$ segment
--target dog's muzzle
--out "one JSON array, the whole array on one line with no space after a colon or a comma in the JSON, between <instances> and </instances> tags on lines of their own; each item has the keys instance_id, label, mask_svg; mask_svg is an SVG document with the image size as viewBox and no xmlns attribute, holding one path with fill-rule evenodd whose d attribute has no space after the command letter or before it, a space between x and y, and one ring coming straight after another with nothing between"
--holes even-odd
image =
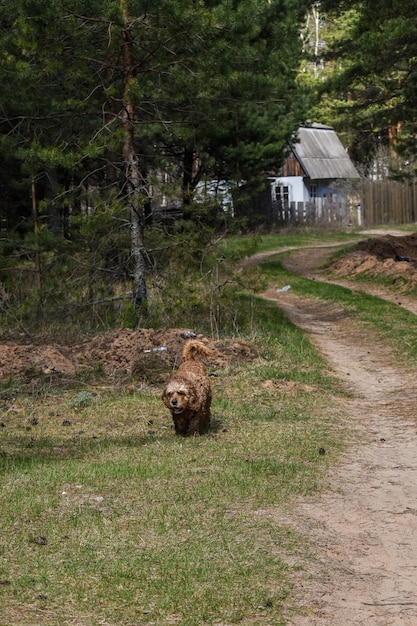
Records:
<instances>
[{"instance_id":1,"label":"dog's muzzle","mask_svg":"<svg viewBox=\"0 0 417 626\"><path fill-rule=\"evenodd\" d=\"M178 402L176 399L172 399L170 403L171 410L175 413L180 413L182 412L182 408L178 406Z\"/></svg>"}]
</instances>

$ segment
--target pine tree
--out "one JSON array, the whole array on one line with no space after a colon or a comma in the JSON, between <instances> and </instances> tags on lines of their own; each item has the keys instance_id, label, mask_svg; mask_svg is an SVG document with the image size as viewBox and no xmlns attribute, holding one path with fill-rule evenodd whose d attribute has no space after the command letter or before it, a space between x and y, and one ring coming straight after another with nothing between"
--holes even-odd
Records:
<instances>
[{"instance_id":1,"label":"pine tree","mask_svg":"<svg viewBox=\"0 0 417 626\"><path fill-rule=\"evenodd\" d=\"M328 11L326 17L334 26L327 57L331 68L331 74L323 89L324 97L323 102L331 106L330 114L336 122L337 127L349 135L353 156L357 161L368 162L380 145L384 145L415 157L417 152L414 139L417 114L417 40L415 36L417 25L415 3L411 0L383 0L377 3L366 0L350 2L327 0L321 3L322 9Z\"/></svg>"},{"instance_id":2,"label":"pine tree","mask_svg":"<svg viewBox=\"0 0 417 626\"><path fill-rule=\"evenodd\" d=\"M252 179L278 166L286 140L304 117L306 98L296 81L296 68L300 53L299 27L306 7L296 0L209 0L197 3L192 0L166 0L162 3L151 3L146 0L124 0L90 1L2 0L2 27L0 32L1 78L5 86L2 96L2 172L16 162L20 191L15 193L17 209L29 218L36 203L38 222L64 238L74 237L77 215L86 220L92 195L102 203L124 208L131 234L131 253L129 266L133 282L132 302L137 309L147 305L145 226L151 195L151 181L156 172L180 171L185 202L190 200L202 173L231 180Z\"/></svg>"}]
</instances>

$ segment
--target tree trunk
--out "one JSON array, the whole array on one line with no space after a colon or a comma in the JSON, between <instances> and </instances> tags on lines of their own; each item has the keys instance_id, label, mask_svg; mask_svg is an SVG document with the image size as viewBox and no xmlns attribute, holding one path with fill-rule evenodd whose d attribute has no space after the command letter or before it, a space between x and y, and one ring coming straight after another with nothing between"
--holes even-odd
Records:
<instances>
[{"instance_id":1,"label":"tree trunk","mask_svg":"<svg viewBox=\"0 0 417 626\"><path fill-rule=\"evenodd\" d=\"M198 164L198 160L194 151L191 149L186 148L183 157L183 176L182 185L183 207L184 217L187 218L193 217L190 211L190 206L192 202L195 189L200 179L201 171Z\"/></svg>"},{"instance_id":2,"label":"tree trunk","mask_svg":"<svg viewBox=\"0 0 417 626\"><path fill-rule=\"evenodd\" d=\"M183 205L186 206L191 203L192 195L193 168L194 160L194 155L192 150L185 149L183 159L183 182L182 186L183 196Z\"/></svg>"},{"instance_id":3,"label":"tree trunk","mask_svg":"<svg viewBox=\"0 0 417 626\"><path fill-rule=\"evenodd\" d=\"M142 177L134 145L134 133L135 113L134 104L130 94L130 85L135 76L135 71L133 57L133 42L129 28L128 13L125 0L120 0L124 24L122 35L123 41L122 45L124 80L124 105L122 113L122 125L125 132L125 137L123 147L123 158L125 169L126 189L130 214L131 232L131 253L133 261L133 279L132 300L135 308L146 309L148 297L146 270L144 237L145 219L145 204L148 197L144 194L146 181Z\"/></svg>"},{"instance_id":4,"label":"tree trunk","mask_svg":"<svg viewBox=\"0 0 417 626\"><path fill-rule=\"evenodd\" d=\"M35 259L35 286L37 294L37 319L38 323L42 323L43 317L43 311L42 294L41 290L42 286L41 261L38 238L39 236L39 228L37 204L36 189L35 179L32 175L31 186L32 214L35 242L35 249L34 253Z\"/></svg>"}]
</instances>

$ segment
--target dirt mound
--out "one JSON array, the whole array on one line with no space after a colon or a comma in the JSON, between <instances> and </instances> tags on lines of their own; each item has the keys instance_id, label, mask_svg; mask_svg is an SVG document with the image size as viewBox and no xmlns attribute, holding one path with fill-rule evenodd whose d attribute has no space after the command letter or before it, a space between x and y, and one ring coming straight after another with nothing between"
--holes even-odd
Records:
<instances>
[{"instance_id":1,"label":"dirt mound","mask_svg":"<svg viewBox=\"0 0 417 626\"><path fill-rule=\"evenodd\" d=\"M399 236L386 235L380 238L373 238L359 242L356 249L361 250L373 255L383 261L389 258L396 260L407 260L417 267L417 233L412 234L398 237Z\"/></svg>"},{"instance_id":2,"label":"dirt mound","mask_svg":"<svg viewBox=\"0 0 417 626\"><path fill-rule=\"evenodd\" d=\"M382 276L403 277L402 289L411 289L417 285L417 232L410 235L400 236L387 235L379 238L368 239L358 243L355 250L332 264L329 268L335 276L350 277L361 275Z\"/></svg>"},{"instance_id":3,"label":"dirt mound","mask_svg":"<svg viewBox=\"0 0 417 626\"><path fill-rule=\"evenodd\" d=\"M0 380L10 378L28 380L44 376L71 378L75 376L82 378L86 376L106 379L115 381L130 377L149 383L159 383L179 364L183 347L188 339L196 338L213 348L215 357L209 362L212 367L224 366L230 362L236 363L252 360L256 353L255 347L251 344L236 340L214 341L189 329L141 329L137 330L119 329L94 337L93 339L75 344L58 344L39 339L29 342L23 339L19 342L13 341L4 341L0 346Z\"/></svg>"}]
</instances>

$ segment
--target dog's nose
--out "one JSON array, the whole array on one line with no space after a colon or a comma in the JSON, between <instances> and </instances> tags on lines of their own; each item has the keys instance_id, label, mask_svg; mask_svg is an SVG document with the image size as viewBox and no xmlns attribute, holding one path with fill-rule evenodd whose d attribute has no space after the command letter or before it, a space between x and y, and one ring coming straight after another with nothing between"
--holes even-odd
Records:
<instances>
[{"instance_id":1,"label":"dog's nose","mask_svg":"<svg viewBox=\"0 0 417 626\"><path fill-rule=\"evenodd\" d=\"M177 406L178 402L177 399L172 399L171 401L171 405L173 406Z\"/></svg>"}]
</instances>

